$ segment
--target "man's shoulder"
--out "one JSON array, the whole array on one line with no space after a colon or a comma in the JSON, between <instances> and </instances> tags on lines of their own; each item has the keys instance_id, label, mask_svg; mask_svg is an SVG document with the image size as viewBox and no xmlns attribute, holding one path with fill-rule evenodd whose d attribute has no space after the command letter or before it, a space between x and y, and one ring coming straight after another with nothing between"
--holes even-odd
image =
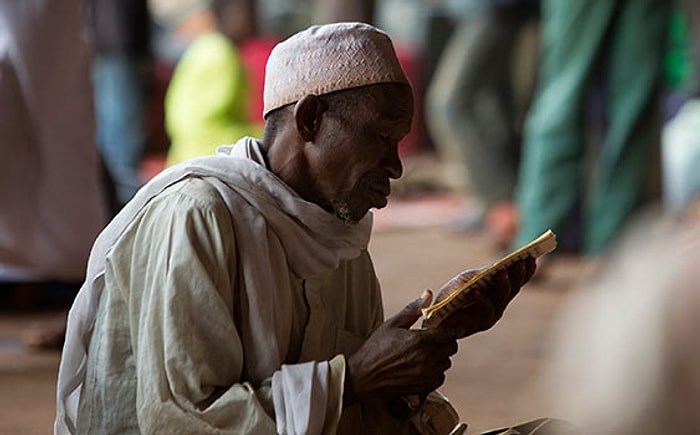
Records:
<instances>
[{"instance_id":1,"label":"man's shoulder","mask_svg":"<svg viewBox=\"0 0 700 435\"><path fill-rule=\"evenodd\" d=\"M227 207L216 187L211 183L202 178L196 177L188 177L174 183L166 188L159 194L155 196L152 202L152 206L157 206L175 203L184 206L183 210L188 209L201 209L215 211L226 211Z\"/></svg>"},{"instance_id":2,"label":"man's shoulder","mask_svg":"<svg viewBox=\"0 0 700 435\"><path fill-rule=\"evenodd\" d=\"M198 177L188 177L170 185L157 194L142 207L121 235L110 255L114 258L125 252L129 255L134 255L133 246L146 240L150 243L154 241L179 240L197 240L208 243L214 240L228 244L235 239L232 218L229 209L215 186L206 180ZM162 252L168 252L169 248L163 248ZM165 245L172 246L172 242ZM144 250L147 255L150 251Z\"/></svg>"}]
</instances>

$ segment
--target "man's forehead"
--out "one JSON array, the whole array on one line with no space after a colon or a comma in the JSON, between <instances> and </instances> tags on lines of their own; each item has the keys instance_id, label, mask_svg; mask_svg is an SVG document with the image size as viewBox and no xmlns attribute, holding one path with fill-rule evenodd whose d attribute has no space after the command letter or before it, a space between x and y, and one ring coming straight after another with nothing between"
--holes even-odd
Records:
<instances>
[{"instance_id":1,"label":"man's forehead","mask_svg":"<svg viewBox=\"0 0 700 435\"><path fill-rule=\"evenodd\" d=\"M411 88L408 86L393 84L381 84L376 86L379 93L377 110L382 119L391 122L405 122L408 117L409 122L413 114L414 106L414 102Z\"/></svg>"},{"instance_id":2,"label":"man's forehead","mask_svg":"<svg viewBox=\"0 0 700 435\"><path fill-rule=\"evenodd\" d=\"M362 119L373 122L380 122L384 124L391 124L405 122L410 122L413 114L413 99L411 87L404 85L382 83L340 91L334 94L340 96L345 95L351 98L341 105L342 109L351 113L355 114L354 119L358 120Z\"/></svg>"}]
</instances>

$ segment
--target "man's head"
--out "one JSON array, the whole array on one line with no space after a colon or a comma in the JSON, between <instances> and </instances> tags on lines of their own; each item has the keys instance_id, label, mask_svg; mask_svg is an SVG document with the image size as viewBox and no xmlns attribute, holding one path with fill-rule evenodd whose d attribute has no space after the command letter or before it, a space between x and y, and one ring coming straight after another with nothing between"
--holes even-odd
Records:
<instances>
[{"instance_id":1,"label":"man's head","mask_svg":"<svg viewBox=\"0 0 700 435\"><path fill-rule=\"evenodd\" d=\"M375 28L362 23L340 23L324 26L315 26L292 37L275 48L268 62L265 89L265 113L266 123L263 143L271 169L307 200L314 202L349 223L358 222L371 207L384 207L390 190L389 179L401 177L402 168L397 149L398 142L410 129L413 112L413 99L410 85L399 64L388 36Z\"/></svg>"}]
</instances>

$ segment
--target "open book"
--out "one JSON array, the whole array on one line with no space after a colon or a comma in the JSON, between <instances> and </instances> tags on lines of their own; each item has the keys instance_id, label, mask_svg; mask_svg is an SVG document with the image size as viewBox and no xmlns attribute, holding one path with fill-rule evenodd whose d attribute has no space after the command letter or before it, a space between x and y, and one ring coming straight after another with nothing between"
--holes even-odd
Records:
<instances>
[{"instance_id":1,"label":"open book","mask_svg":"<svg viewBox=\"0 0 700 435\"><path fill-rule=\"evenodd\" d=\"M557 245L555 234L549 229L539 237L527 245L509 254L478 273L457 290L455 291L442 301L422 310L425 321L425 325L432 328L436 327L453 312L460 308L468 305L474 303L473 290L478 289L484 289L489 286L490 281L497 272L506 268L514 262L529 257L537 258L554 250Z\"/></svg>"}]
</instances>

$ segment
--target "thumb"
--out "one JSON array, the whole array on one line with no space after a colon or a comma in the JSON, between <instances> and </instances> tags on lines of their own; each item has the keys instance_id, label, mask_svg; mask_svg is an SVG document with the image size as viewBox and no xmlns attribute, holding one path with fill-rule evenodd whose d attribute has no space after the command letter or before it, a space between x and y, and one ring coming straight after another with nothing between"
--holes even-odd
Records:
<instances>
[{"instance_id":1,"label":"thumb","mask_svg":"<svg viewBox=\"0 0 700 435\"><path fill-rule=\"evenodd\" d=\"M432 290L426 289L421 296L408 304L400 311L389 319L387 322L388 326L398 328L410 328L422 315L421 309L427 307L431 304L433 295Z\"/></svg>"}]
</instances>

